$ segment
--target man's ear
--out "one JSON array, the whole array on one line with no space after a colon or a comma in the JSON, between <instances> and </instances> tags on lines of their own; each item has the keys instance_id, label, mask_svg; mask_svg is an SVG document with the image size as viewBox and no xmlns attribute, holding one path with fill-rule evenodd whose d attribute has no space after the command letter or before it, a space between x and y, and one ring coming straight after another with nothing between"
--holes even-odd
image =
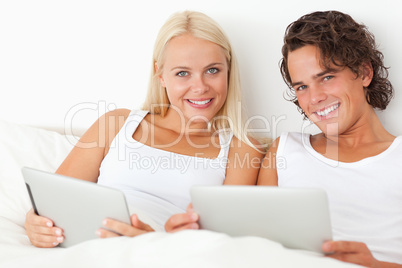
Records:
<instances>
[{"instance_id":1,"label":"man's ear","mask_svg":"<svg viewBox=\"0 0 402 268\"><path fill-rule=\"evenodd\" d=\"M166 87L165 82L162 76L162 74L161 72L158 76L160 83L162 87ZM154 65L155 69L155 73L158 73L159 71L159 69L157 65L157 62L155 62Z\"/></svg>"},{"instance_id":2,"label":"man's ear","mask_svg":"<svg viewBox=\"0 0 402 268\"><path fill-rule=\"evenodd\" d=\"M362 68L362 77L363 85L364 87L368 87L370 84L372 80L373 76L373 69L371 63L363 63Z\"/></svg>"}]
</instances>

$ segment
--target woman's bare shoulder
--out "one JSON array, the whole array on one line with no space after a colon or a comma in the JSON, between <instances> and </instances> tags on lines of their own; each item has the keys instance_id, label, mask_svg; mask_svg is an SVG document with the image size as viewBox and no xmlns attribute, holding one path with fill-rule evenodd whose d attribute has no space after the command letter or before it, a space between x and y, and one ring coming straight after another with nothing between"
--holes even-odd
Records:
<instances>
[{"instance_id":1,"label":"woman's bare shoulder","mask_svg":"<svg viewBox=\"0 0 402 268\"><path fill-rule=\"evenodd\" d=\"M126 120L129 115L131 111L128 109L123 108L119 109L116 109L108 112L103 115L110 120L113 116L114 118L115 119L124 119L124 121ZM115 121L118 122L118 120Z\"/></svg>"}]
</instances>

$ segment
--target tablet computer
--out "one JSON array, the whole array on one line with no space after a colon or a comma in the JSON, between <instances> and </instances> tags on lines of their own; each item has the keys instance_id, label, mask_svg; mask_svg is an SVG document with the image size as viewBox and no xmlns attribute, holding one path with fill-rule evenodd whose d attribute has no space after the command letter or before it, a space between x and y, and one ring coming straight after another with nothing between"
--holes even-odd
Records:
<instances>
[{"instance_id":1,"label":"tablet computer","mask_svg":"<svg viewBox=\"0 0 402 268\"><path fill-rule=\"evenodd\" d=\"M325 191L321 189L291 188L283 188L271 186L193 186L190 191L194 211L199 214L200 218L199 222L200 228L225 233L232 236L257 236L266 238L280 243L287 248L307 250L322 253L321 244L328 240L332 240L332 233L327 196Z\"/></svg>"},{"instance_id":2,"label":"tablet computer","mask_svg":"<svg viewBox=\"0 0 402 268\"><path fill-rule=\"evenodd\" d=\"M106 218L112 218L125 223L130 224L130 217L128 207L123 193L119 190L103 186L90 182L26 167L22 167L22 172L33 207L37 214L48 218L54 221L55 226L60 227L63 231L65 239L60 245L62 247L68 247L87 240L99 238L96 234L96 230L103 228L102 221Z\"/></svg>"}]
</instances>

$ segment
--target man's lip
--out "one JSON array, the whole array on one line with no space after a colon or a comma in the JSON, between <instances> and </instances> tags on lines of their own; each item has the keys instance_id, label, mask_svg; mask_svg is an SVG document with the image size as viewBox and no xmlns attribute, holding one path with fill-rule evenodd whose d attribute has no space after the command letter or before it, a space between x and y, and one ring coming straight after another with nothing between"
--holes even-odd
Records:
<instances>
[{"instance_id":1,"label":"man's lip","mask_svg":"<svg viewBox=\"0 0 402 268\"><path fill-rule=\"evenodd\" d=\"M326 116L334 111L335 111L339 108L340 104L338 101L337 103L336 103L329 105L326 106L320 109L313 112L315 114L321 117L325 117Z\"/></svg>"}]
</instances>

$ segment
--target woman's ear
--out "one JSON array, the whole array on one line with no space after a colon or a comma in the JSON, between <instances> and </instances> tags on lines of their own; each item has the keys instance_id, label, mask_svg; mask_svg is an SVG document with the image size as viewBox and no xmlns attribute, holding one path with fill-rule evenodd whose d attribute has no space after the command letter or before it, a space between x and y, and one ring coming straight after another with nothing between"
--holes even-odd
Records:
<instances>
[{"instance_id":1,"label":"woman's ear","mask_svg":"<svg viewBox=\"0 0 402 268\"><path fill-rule=\"evenodd\" d=\"M371 63L364 63L362 66L363 71L362 73L362 77L363 85L364 87L368 87L370 84L372 80L373 76L373 69Z\"/></svg>"},{"instance_id":2,"label":"woman's ear","mask_svg":"<svg viewBox=\"0 0 402 268\"><path fill-rule=\"evenodd\" d=\"M162 74L161 72L158 76L161 86L165 88L166 87L165 82L163 78ZM156 61L154 65L155 69L155 73L157 74L159 73L159 69Z\"/></svg>"}]
</instances>

